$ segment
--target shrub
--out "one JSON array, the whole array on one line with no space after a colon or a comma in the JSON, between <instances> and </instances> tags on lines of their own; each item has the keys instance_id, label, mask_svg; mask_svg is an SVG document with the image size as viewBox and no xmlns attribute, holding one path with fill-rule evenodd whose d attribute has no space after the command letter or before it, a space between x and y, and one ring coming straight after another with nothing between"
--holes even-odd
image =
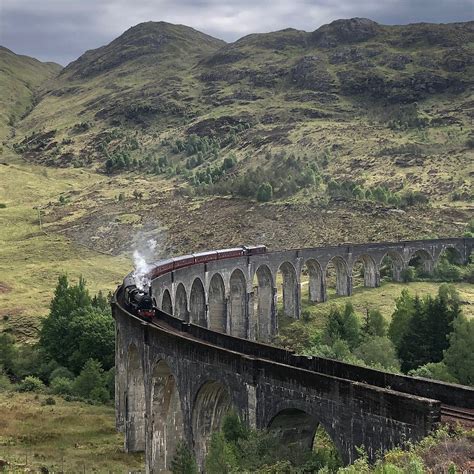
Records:
<instances>
[{"instance_id":1,"label":"shrub","mask_svg":"<svg viewBox=\"0 0 474 474\"><path fill-rule=\"evenodd\" d=\"M56 404L56 402L54 398L52 397L48 397L42 402L42 406L43 405L51 406Z\"/></svg>"},{"instance_id":2,"label":"shrub","mask_svg":"<svg viewBox=\"0 0 474 474\"><path fill-rule=\"evenodd\" d=\"M256 197L259 202L267 202L271 200L273 196L273 189L270 183L266 182L260 185L258 189Z\"/></svg>"},{"instance_id":3,"label":"shrub","mask_svg":"<svg viewBox=\"0 0 474 474\"><path fill-rule=\"evenodd\" d=\"M427 378L452 383L459 383L457 379L450 373L447 367L444 362L439 362L437 363L428 363L424 365L410 371L407 374L411 376Z\"/></svg>"},{"instance_id":4,"label":"shrub","mask_svg":"<svg viewBox=\"0 0 474 474\"><path fill-rule=\"evenodd\" d=\"M0 392L10 390L12 387L12 385L9 378L8 377L4 372L2 367L0 365Z\"/></svg>"},{"instance_id":5,"label":"shrub","mask_svg":"<svg viewBox=\"0 0 474 474\"><path fill-rule=\"evenodd\" d=\"M52 371L50 375L49 380L51 383L54 379L58 378L61 378L69 380L73 380L74 378L74 374L66 368L61 366Z\"/></svg>"},{"instance_id":6,"label":"shrub","mask_svg":"<svg viewBox=\"0 0 474 474\"><path fill-rule=\"evenodd\" d=\"M403 282L408 283L406 282L411 282L415 280L415 269L412 267L407 267L401 271L401 278Z\"/></svg>"},{"instance_id":7,"label":"shrub","mask_svg":"<svg viewBox=\"0 0 474 474\"><path fill-rule=\"evenodd\" d=\"M59 395L71 395L73 392L73 382L71 379L63 377L56 377L51 382L50 386L52 393Z\"/></svg>"},{"instance_id":8,"label":"shrub","mask_svg":"<svg viewBox=\"0 0 474 474\"><path fill-rule=\"evenodd\" d=\"M38 378L34 376L26 376L20 384L19 389L20 392L40 392L44 390L45 386L43 382Z\"/></svg>"},{"instance_id":9,"label":"shrub","mask_svg":"<svg viewBox=\"0 0 474 474\"><path fill-rule=\"evenodd\" d=\"M189 449L184 441L180 441L177 447L176 452L171 462L171 472L174 474L197 474L198 470L196 462L190 449Z\"/></svg>"},{"instance_id":10,"label":"shrub","mask_svg":"<svg viewBox=\"0 0 474 474\"><path fill-rule=\"evenodd\" d=\"M0 209L5 209L7 207L5 203L0 203Z\"/></svg>"},{"instance_id":11,"label":"shrub","mask_svg":"<svg viewBox=\"0 0 474 474\"><path fill-rule=\"evenodd\" d=\"M109 397L106 385L106 379L101 364L97 360L89 359L85 364L83 369L79 375L74 381L73 388L74 393L84 398L102 402L108 401Z\"/></svg>"}]
</instances>

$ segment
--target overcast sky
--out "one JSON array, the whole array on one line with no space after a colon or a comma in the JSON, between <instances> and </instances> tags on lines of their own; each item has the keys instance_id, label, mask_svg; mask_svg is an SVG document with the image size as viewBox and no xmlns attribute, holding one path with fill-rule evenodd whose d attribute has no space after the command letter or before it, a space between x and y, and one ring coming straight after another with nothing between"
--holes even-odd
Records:
<instances>
[{"instance_id":1,"label":"overcast sky","mask_svg":"<svg viewBox=\"0 0 474 474\"><path fill-rule=\"evenodd\" d=\"M324 24L339 18L366 17L384 24L404 24L416 22L432 22L441 23L474 20L474 0L0 0L0 45L7 47L19 54L26 54L44 61L54 61L64 65L75 59L85 51L106 44L130 27L138 23L150 20L184 24L227 41L233 41L249 33L274 31L288 27L312 31Z\"/></svg>"}]
</instances>

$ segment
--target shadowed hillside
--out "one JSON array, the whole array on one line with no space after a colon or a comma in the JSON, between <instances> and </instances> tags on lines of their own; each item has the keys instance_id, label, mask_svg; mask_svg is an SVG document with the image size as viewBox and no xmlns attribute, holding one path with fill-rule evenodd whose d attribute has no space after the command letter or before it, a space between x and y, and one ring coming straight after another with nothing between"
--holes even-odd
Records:
<instances>
[{"instance_id":1,"label":"shadowed hillside","mask_svg":"<svg viewBox=\"0 0 474 474\"><path fill-rule=\"evenodd\" d=\"M0 46L0 90L2 91L0 95L0 141L8 137L16 123L30 112L36 104L40 94L39 90L39 86L49 79L56 75L61 69L60 65L53 63L43 63L33 58L26 56L17 55L8 49Z\"/></svg>"}]
</instances>

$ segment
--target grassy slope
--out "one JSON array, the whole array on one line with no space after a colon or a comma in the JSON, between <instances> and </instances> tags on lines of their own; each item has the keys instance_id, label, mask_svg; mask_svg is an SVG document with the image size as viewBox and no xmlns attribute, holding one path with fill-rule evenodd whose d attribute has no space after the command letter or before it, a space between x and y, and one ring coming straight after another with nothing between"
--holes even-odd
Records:
<instances>
[{"instance_id":1,"label":"grassy slope","mask_svg":"<svg viewBox=\"0 0 474 474\"><path fill-rule=\"evenodd\" d=\"M26 164L14 156L3 154L2 159L4 165L0 166L0 202L6 204L6 209L0 209L0 282L2 286L0 293L0 316L10 315L9 325L22 331L31 323L37 324L29 318L46 314L47 310L58 275L66 271L74 281L82 274L90 285L92 291L103 290L107 292L113 289L130 267L130 262L125 258L113 258L83 247L58 234L46 234L40 231L36 206L47 206L50 201L57 201L61 193L76 191L88 187L102 178L85 170L71 169L64 170L44 168ZM44 224L43 229L48 232L48 225Z\"/></svg>"},{"instance_id":2,"label":"grassy slope","mask_svg":"<svg viewBox=\"0 0 474 474\"><path fill-rule=\"evenodd\" d=\"M123 434L115 432L113 407L95 406L77 402L67 402L55 396L56 405L42 405L46 395L0 393L0 460L8 462L7 468L9 472L39 471L40 467L46 467L51 472L123 472L138 471L144 468L142 454L124 454L123 449Z\"/></svg>"},{"instance_id":3,"label":"grassy slope","mask_svg":"<svg viewBox=\"0 0 474 474\"><path fill-rule=\"evenodd\" d=\"M50 63L43 63L31 57L17 55L5 48L0 47L0 88L3 92L0 96L0 141L10 136L13 125L33 108L37 90L40 85L57 74L61 68L58 64Z\"/></svg>"}]
</instances>

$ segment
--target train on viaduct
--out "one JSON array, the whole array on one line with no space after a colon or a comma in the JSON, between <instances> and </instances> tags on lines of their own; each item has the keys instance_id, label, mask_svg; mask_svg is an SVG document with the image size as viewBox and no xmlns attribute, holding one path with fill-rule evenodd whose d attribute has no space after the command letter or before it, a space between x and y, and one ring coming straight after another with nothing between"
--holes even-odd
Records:
<instances>
[{"instance_id":1,"label":"train on viaduct","mask_svg":"<svg viewBox=\"0 0 474 474\"><path fill-rule=\"evenodd\" d=\"M327 297L327 269L330 264L335 271L335 287L337 295L350 296L353 288L353 268L362 264L364 285L370 287L379 286L382 262L391 262L393 280L400 281L403 271L415 256L427 274L432 271L441 254L449 249L460 263L467 263L474 248L474 238L451 238L446 239L360 244L245 254L201 263L198 258L189 259L188 264L162 272L151 280L150 292L159 310L152 321L145 321L129 310L124 302L124 287L119 287L111 305L116 324L116 426L124 433L126 452L145 451L146 472L153 473L168 471L179 441L184 440L194 452L199 466L203 469L211 434L220 427L225 414L233 408L251 428L270 429L286 444L311 449L317 427L322 425L333 441L345 463L354 461L361 446L372 460L379 453L398 445L423 438L439 424L443 411L468 411L474 408L474 390L468 387L389 373L323 358L300 356L270 344L278 329L277 301L281 301L284 315L294 318L300 318L302 274L307 275L309 299L313 302L324 302Z\"/></svg>"}]
</instances>

